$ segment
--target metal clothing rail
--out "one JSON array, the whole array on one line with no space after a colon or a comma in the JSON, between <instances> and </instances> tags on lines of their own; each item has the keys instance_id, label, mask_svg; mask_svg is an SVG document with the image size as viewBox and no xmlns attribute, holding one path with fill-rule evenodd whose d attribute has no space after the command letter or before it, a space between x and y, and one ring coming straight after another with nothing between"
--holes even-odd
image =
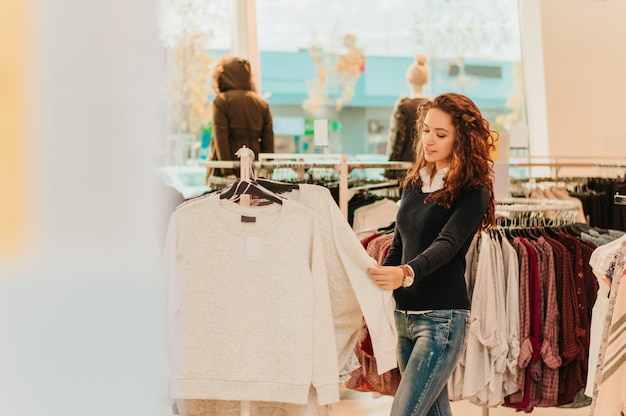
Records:
<instances>
[{"instance_id":1,"label":"metal clothing rail","mask_svg":"<svg viewBox=\"0 0 626 416\"><path fill-rule=\"evenodd\" d=\"M555 178L559 178L559 172L561 168L603 168L626 169L626 161L616 161L615 158L606 158L607 162L598 162L598 160L602 158L596 157L531 157L525 158L517 157L518 161L513 161L509 163L509 167L524 167L528 168L539 167L548 167L553 169Z\"/></svg>"},{"instance_id":2,"label":"metal clothing rail","mask_svg":"<svg viewBox=\"0 0 626 416\"><path fill-rule=\"evenodd\" d=\"M339 174L339 206L344 217L348 218L348 202L353 193L368 188L372 189L398 184L397 180L391 180L384 184L376 184L361 186L354 189L349 188L348 178L351 171L355 169L383 168L393 170L406 170L413 164L409 162L384 162L348 161L348 155L342 154L295 154L261 153L258 161L252 162L252 167L262 176L270 175L274 169L290 168L297 172L299 179L304 179L306 170L317 168L323 168L332 169ZM240 166L240 161L205 161L198 164L210 168L236 168ZM312 161L305 161L305 159L320 159Z\"/></svg>"},{"instance_id":3,"label":"metal clothing rail","mask_svg":"<svg viewBox=\"0 0 626 416\"><path fill-rule=\"evenodd\" d=\"M566 210L577 209L577 204L571 201L551 199L523 198L501 198L496 200L496 212L523 212L536 211L541 212L557 210Z\"/></svg>"},{"instance_id":4,"label":"metal clothing rail","mask_svg":"<svg viewBox=\"0 0 626 416\"><path fill-rule=\"evenodd\" d=\"M576 203L572 201L548 199L522 198L504 198L496 200L495 214L499 226L510 227L512 222L517 226L527 227L569 225L576 222L578 211L578 207ZM502 225L501 222L510 222L506 225Z\"/></svg>"}]
</instances>

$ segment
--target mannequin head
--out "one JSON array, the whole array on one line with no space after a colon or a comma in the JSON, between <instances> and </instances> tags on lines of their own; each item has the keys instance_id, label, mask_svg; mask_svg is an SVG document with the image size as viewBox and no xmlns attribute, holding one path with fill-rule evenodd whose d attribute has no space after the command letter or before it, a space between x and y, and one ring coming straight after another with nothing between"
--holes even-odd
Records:
<instances>
[{"instance_id":1,"label":"mannequin head","mask_svg":"<svg viewBox=\"0 0 626 416\"><path fill-rule=\"evenodd\" d=\"M424 55L416 55L415 62L408 67L405 75L408 85L411 90L413 97L423 97L423 86L429 81L429 70L426 65L427 57Z\"/></svg>"}]
</instances>

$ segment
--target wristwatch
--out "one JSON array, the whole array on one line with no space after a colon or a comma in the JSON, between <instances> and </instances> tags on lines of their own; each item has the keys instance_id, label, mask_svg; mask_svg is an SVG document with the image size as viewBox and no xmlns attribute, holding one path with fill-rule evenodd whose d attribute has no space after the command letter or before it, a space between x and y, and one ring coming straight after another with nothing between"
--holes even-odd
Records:
<instances>
[{"instance_id":1,"label":"wristwatch","mask_svg":"<svg viewBox=\"0 0 626 416\"><path fill-rule=\"evenodd\" d=\"M406 265L401 265L400 268L404 271L405 275L402 283L402 287L406 288L412 285L414 281L414 278L413 273L410 267Z\"/></svg>"}]
</instances>

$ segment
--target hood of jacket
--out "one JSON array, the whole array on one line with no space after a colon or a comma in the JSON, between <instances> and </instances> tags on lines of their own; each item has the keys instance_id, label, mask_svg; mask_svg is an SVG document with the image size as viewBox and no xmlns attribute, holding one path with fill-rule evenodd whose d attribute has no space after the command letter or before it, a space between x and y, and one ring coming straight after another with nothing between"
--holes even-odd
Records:
<instances>
[{"instance_id":1,"label":"hood of jacket","mask_svg":"<svg viewBox=\"0 0 626 416\"><path fill-rule=\"evenodd\" d=\"M225 92L231 90L253 90L251 80L251 74L250 65L248 61L244 59L236 57L228 59L223 63L223 71L218 80L218 87L220 92Z\"/></svg>"}]
</instances>

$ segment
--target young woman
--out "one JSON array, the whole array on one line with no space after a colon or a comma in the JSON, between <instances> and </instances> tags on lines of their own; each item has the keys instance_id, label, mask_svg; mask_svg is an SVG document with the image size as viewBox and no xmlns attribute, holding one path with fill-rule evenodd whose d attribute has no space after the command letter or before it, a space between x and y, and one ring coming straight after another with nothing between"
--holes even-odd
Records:
<instances>
[{"instance_id":1,"label":"young woman","mask_svg":"<svg viewBox=\"0 0 626 416\"><path fill-rule=\"evenodd\" d=\"M393 290L396 304L395 320L398 331L398 362L402 377L391 410L391 416L426 415L451 415L447 389L447 383L463 352L468 325L470 304L465 283L465 256L474 234L495 224L495 205L493 189L493 168L489 153L497 137L477 107L468 97L453 93L446 93L422 104L418 110L416 152L415 163L409 170L403 184L403 191L392 245L382 265L369 270L369 274L381 288Z\"/></svg>"}]
</instances>

